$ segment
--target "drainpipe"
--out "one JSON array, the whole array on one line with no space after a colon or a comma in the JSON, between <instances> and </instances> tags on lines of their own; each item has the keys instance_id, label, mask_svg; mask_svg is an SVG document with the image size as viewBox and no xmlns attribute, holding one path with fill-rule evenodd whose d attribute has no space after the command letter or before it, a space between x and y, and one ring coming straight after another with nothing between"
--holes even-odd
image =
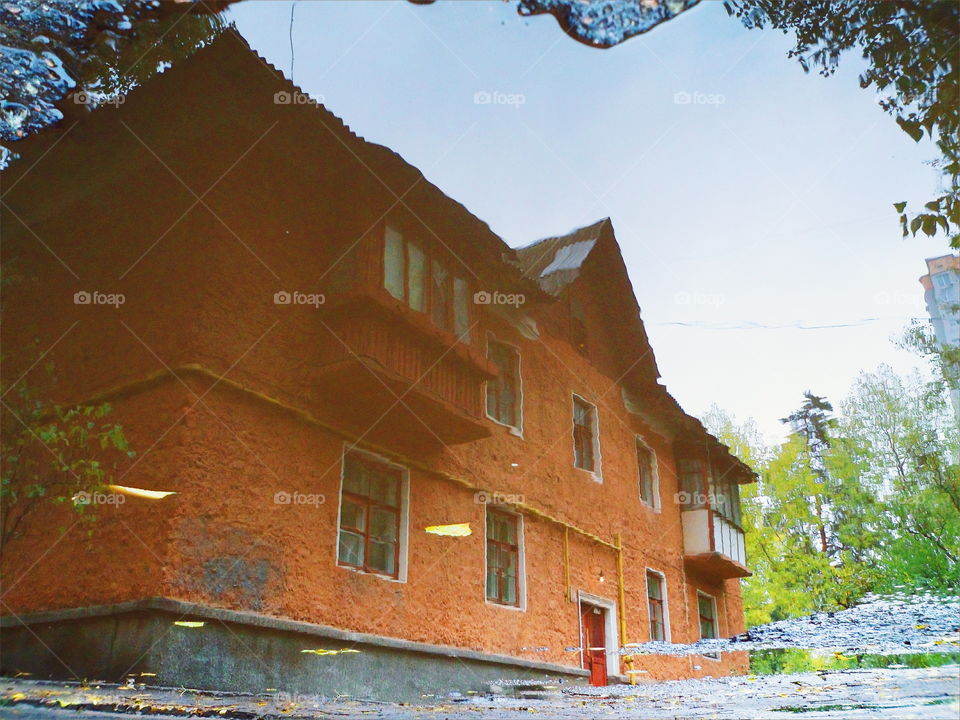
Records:
<instances>
[{"instance_id":1,"label":"drainpipe","mask_svg":"<svg viewBox=\"0 0 960 720\"><path fill-rule=\"evenodd\" d=\"M617 554L617 569L618 583L619 645L621 649L627 645L627 639L626 608L625 597L625 587L623 567L623 547L621 534L617 533L615 539ZM629 655L623 656L624 664L628 669L628 671L633 669L633 658ZM635 674L629 673L631 684L634 683Z\"/></svg>"}]
</instances>

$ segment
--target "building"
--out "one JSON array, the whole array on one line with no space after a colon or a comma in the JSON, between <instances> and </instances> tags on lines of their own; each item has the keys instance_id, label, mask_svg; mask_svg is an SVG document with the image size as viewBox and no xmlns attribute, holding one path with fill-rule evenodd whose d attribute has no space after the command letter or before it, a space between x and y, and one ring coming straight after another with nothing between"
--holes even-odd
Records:
<instances>
[{"instance_id":1,"label":"building","mask_svg":"<svg viewBox=\"0 0 960 720\"><path fill-rule=\"evenodd\" d=\"M516 251L389 149L364 140L267 65L233 31L229 32L114 105L17 145L23 159L5 173L4 253L24 279L4 292L4 347L25 348L34 337L58 371L52 391L63 404L110 402L138 454L115 467L116 485L175 494L152 500L120 491L85 507L97 522L80 524L70 506L53 506L4 552L2 672L118 680L146 672L158 684L412 699L450 689L477 689L494 678L548 677L582 684L745 672L745 653L684 657L625 655L620 649L654 639L684 643L743 631L739 578L747 575L738 489L755 475L664 390L609 218ZM37 385L36 355L23 350L9 361Z\"/></svg>"},{"instance_id":2,"label":"building","mask_svg":"<svg viewBox=\"0 0 960 720\"><path fill-rule=\"evenodd\" d=\"M919 279L924 288L924 298L937 340L944 345L955 348L960 348L960 255L945 255L926 259L928 273ZM954 412L960 417L960 390L954 388L950 394Z\"/></svg>"}]
</instances>

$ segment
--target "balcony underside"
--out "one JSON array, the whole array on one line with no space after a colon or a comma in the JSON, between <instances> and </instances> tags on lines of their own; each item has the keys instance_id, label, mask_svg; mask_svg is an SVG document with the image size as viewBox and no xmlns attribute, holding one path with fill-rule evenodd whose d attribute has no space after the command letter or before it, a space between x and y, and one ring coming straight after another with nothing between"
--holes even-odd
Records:
<instances>
[{"instance_id":1,"label":"balcony underside","mask_svg":"<svg viewBox=\"0 0 960 720\"><path fill-rule=\"evenodd\" d=\"M363 433L373 427L383 427L411 435L428 444L457 444L476 440L491 435L488 424L407 378L385 368L375 360L367 357L356 356L322 367L317 378L318 389L326 400L342 408L345 419L351 419Z\"/></svg>"},{"instance_id":2,"label":"balcony underside","mask_svg":"<svg viewBox=\"0 0 960 720\"><path fill-rule=\"evenodd\" d=\"M685 556L685 567L701 574L726 579L748 577L753 574L747 567L719 552L709 552Z\"/></svg>"}]
</instances>

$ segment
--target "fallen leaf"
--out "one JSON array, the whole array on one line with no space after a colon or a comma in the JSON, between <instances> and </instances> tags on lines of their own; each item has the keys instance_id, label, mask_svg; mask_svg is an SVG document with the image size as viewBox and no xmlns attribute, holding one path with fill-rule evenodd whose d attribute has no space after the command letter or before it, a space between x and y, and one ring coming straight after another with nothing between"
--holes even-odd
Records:
<instances>
[{"instance_id":1,"label":"fallen leaf","mask_svg":"<svg viewBox=\"0 0 960 720\"><path fill-rule=\"evenodd\" d=\"M111 490L126 495L147 499L162 499L170 495L176 494L172 491L156 491L117 485L107 485Z\"/></svg>"},{"instance_id":2,"label":"fallen leaf","mask_svg":"<svg viewBox=\"0 0 960 720\"><path fill-rule=\"evenodd\" d=\"M457 523L459 524L435 525L426 527L425 530L428 533L440 536L457 537L464 537L472 534L472 530L469 523Z\"/></svg>"}]
</instances>

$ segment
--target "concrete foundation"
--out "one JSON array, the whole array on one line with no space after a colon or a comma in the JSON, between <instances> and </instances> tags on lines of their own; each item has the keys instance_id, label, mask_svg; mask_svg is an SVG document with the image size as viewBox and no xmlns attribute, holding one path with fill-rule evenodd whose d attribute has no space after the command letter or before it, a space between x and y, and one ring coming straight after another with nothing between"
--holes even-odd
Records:
<instances>
[{"instance_id":1,"label":"concrete foundation","mask_svg":"<svg viewBox=\"0 0 960 720\"><path fill-rule=\"evenodd\" d=\"M0 674L9 675L27 671L35 679L72 679L122 682L131 676L151 685L259 693L268 692L335 697L340 695L381 700L420 702L454 691L486 690L491 682L504 679L523 679L585 685L588 673L581 669L533 662L450 647L428 645L249 613L230 611L163 598L149 598L141 601L0 618ZM187 627L174 624L182 621L204 622L203 627ZM359 651L319 654L303 650Z\"/></svg>"}]
</instances>

